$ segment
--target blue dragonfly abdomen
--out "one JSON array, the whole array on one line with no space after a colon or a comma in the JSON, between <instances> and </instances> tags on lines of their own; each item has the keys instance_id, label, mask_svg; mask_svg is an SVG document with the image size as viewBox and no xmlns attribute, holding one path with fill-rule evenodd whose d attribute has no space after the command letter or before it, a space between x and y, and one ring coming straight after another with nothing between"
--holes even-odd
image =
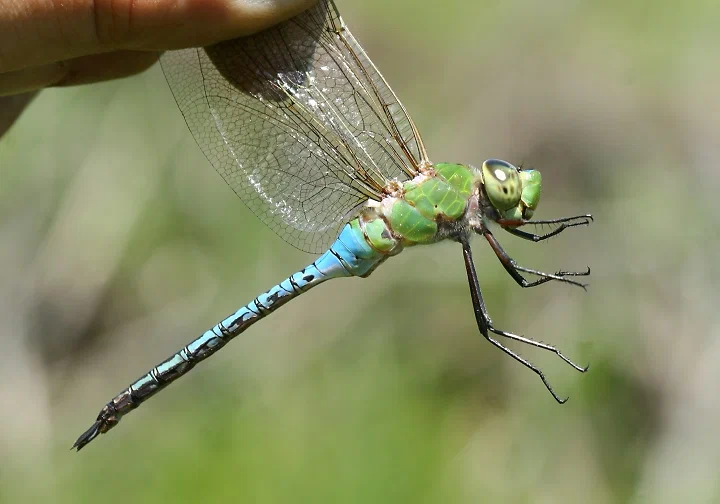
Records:
<instances>
[{"instance_id":1,"label":"blue dragonfly abdomen","mask_svg":"<svg viewBox=\"0 0 720 504\"><path fill-rule=\"evenodd\" d=\"M131 384L103 407L93 425L79 437L73 447L79 450L99 435L106 432L119 423L120 419L148 399L191 370L199 363L212 355L251 326L288 302L314 287L330 279L356 276L363 277L369 275L375 267L388 257L389 252L379 252L368 243L358 218L345 225L337 239L328 250L309 265L274 286L220 322Z\"/></svg>"}]
</instances>

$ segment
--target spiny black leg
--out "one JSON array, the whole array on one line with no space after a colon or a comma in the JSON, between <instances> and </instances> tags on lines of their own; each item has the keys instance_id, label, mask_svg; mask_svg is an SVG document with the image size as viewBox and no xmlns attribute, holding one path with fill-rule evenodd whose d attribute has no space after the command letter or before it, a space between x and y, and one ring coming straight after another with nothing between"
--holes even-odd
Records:
<instances>
[{"instance_id":1,"label":"spiny black leg","mask_svg":"<svg viewBox=\"0 0 720 504\"><path fill-rule=\"evenodd\" d=\"M584 373L589 369L589 364L583 367L578 365L567 357L557 348L551 345L505 331L490 327L490 330L495 334L539 348L553 352L564 361L578 371Z\"/></svg>"},{"instance_id":2,"label":"spiny black leg","mask_svg":"<svg viewBox=\"0 0 720 504\"><path fill-rule=\"evenodd\" d=\"M515 260L508 255L491 232L486 228L481 231L503 266L520 287L527 288L537 286L552 280L563 282L580 287L586 290L587 285L567 278L569 276L588 276L590 273L590 268L582 272L571 272L559 271L553 274L547 273L518 265ZM541 279L531 282L528 281L519 273L520 271L538 276Z\"/></svg>"},{"instance_id":3,"label":"spiny black leg","mask_svg":"<svg viewBox=\"0 0 720 504\"><path fill-rule=\"evenodd\" d=\"M594 221L592 214L583 214L581 215L544 220L527 221L528 224L551 224L568 223L567 227L582 226L590 225L589 224Z\"/></svg>"},{"instance_id":4,"label":"spiny black leg","mask_svg":"<svg viewBox=\"0 0 720 504\"><path fill-rule=\"evenodd\" d=\"M512 220L498 219L498 222L503 228L507 232L524 239L535 242L539 242L550 238L559 234L570 227L583 226L588 226L594 220L591 214L569 217L547 220L528 221L524 220ZM546 224L561 224L550 232L540 235L519 230L516 226L529 225L543 225Z\"/></svg>"},{"instance_id":5,"label":"spiny black leg","mask_svg":"<svg viewBox=\"0 0 720 504\"><path fill-rule=\"evenodd\" d=\"M509 233L526 240L535 242L535 243L546 240L559 234L566 229L573 226L562 224L550 232L540 235L523 231L516 228L506 227L502 228Z\"/></svg>"},{"instance_id":6,"label":"spiny black leg","mask_svg":"<svg viewBox=\"0 0 720 504\"><path fill-rule=\"evenodd\" d=\"M519 229L508 227L503 227L503 230L513 235L529 241L538 242L545 240L560 233L568 227L561 225L554 230L546 234L540 235L519 230Z\"/></svg>"},{"instance_id":7,"label":"spiny black leg","mask_svg":"<svg viewBox=\"0 0 720 504\"><path fill-rule=\"evenodd\" d=\"M468 241L462 241L464 260L466 267L473 306L478 327L482 335L492 344L531 370L539 376L548 390L559 404L563 404L568 398L562 399L557 395L541 370L531 363L490 336L489 332L534 346L554 353L575 369L581 372L587 371L588 367L579 366L566 357L555 347L504 331L495 328L492 323L483 300L473 261L470 247Z\"/></svg>"}]
</instances>

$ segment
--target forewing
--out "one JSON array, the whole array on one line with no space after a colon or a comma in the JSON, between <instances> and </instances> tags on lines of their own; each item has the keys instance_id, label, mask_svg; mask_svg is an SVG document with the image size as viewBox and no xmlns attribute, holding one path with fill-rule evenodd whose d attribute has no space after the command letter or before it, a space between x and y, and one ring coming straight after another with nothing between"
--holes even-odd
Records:
<instances>
[{"instance_id":1,"label":"forewing","mask_svg":"<svg viewBox=\"0 0 720 504\"><path fill-rule=\"evenodd\" d=\"M213 166L250 209L282 238L302 250L318 253L328 247L345 221L369 199L382 199L384 187L390 179L403 180L414 175L425 158L421 140L403 107L342 22L332 1L320 1L314 8L276 27L253 36L227 41L204 49L190 49L166 53L161 61L167 80L192 134Z\"/></svg>"}]
</instances>

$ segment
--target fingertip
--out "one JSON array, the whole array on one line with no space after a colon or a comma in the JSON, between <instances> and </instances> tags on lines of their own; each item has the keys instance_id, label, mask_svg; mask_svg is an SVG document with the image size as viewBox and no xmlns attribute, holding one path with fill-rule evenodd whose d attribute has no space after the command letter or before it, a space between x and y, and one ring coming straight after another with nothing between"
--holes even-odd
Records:
<instances>
[{"instance_id":1,"label":"fingertip","mask_svg":"<svg viewBox=\"0 0 720 504\"><path fill-rule=\"evenodd\" d=\"M186 0L182 2L140 2L136 1L131 28L124 36L128 37L126 41L116 41L115 46L137 49L165 50L209 45L224 40L255 33L292 17L313 6L317 0Z\"/></svg>"},{"instance_id":2,"label":"fingertip","mask_svg":"<svg viewBox=\"0 0 720 504\"><path fill-rule=\"evenodd\" d=\"M250 35L295 16L315 5L318 0L237 0L229 2L231 7L226 11L230 17L225 21L232 30L234 36ZM189 3L196 4L196 8L203 9L209 3L202 0L195 0Z\"/></svg>"}]
</instances>

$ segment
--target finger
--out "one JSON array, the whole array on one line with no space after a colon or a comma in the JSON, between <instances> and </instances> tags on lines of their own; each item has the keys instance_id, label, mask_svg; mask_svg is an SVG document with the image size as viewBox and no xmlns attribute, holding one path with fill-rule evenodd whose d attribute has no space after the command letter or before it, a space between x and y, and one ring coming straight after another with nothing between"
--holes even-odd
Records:
<instances>
[{"instance_id":1,"label":"finger","mask_svg":"<svg viewBox=\"0 0 720 504\"><path fill-rule=\"evenodd\" d=\"M58 86L64 86L84 84L130 76L144 71L150 67L158 60L160 53L156 52L130 51L119 51L111 53L80 57L64 62L67 71L65 77L53 85Z\"/></svg>"},{"instance_id":2,"label":"finger","mask_svg":"<svg viewBox=\"0 0 720 504\"><path fill-rule=\"evenodd\" d=\"M50 86L63 86L90 83L133 75L143 71L153 65L159 57L159 53L153 52L129 51L119 51L110 53L86 56L11 72L0 75L0 96L30 91Z\"/></svg>"},{"instance_id":3,"label":"finger","mask_svg":"<svg viewBox=\"0 0 720 504\"><path fill-rule=\"evenodd\" d=\"M292 16L311 6L316 0L80 0L68 1L26 0L0 0L0 73L33 67L86 55L123 49L158 50L205 45L258 31Z\"/></svg>"}]
</instances>

